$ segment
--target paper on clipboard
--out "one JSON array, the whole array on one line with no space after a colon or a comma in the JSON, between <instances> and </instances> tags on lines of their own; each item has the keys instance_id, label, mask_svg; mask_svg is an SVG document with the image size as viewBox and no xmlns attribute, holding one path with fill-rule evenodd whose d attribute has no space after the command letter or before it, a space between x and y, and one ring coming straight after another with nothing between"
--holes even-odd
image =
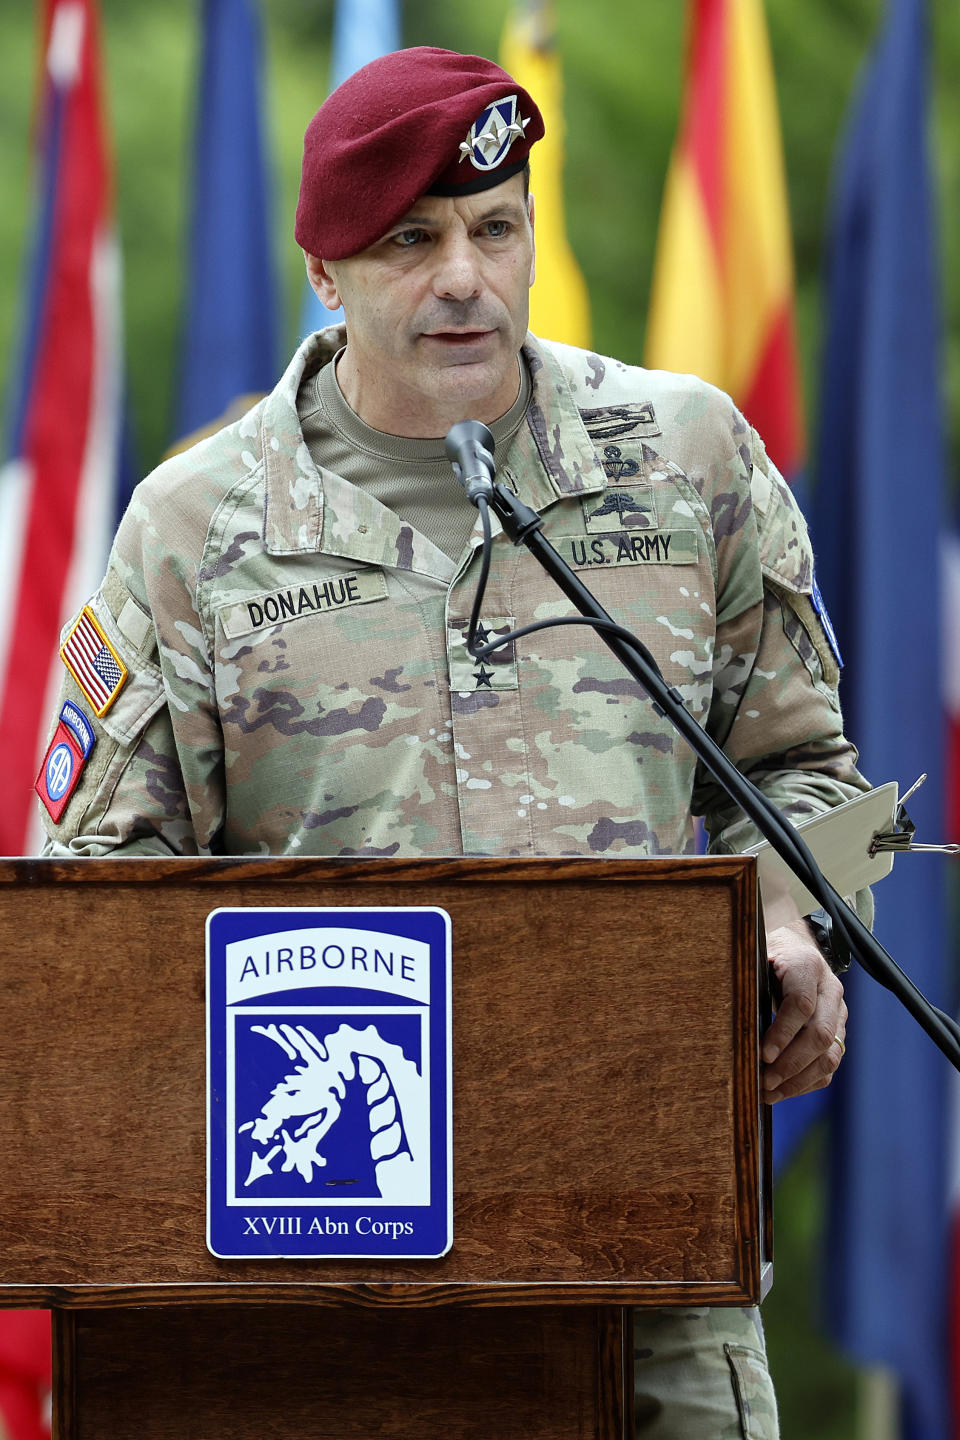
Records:
<instances>
[{"instance_id":1,"label":"paper on clipboard","mask_svg":"<svg viewBox=\"0 0 960 1440\"><path fill-rule=\"evenodd\" d=\"M840 895L847 896L884 878L893 868L894 853L888 849L870 855L870 845L875 836L895 830L898 805L898 784L892 781L812 818L795 825L823 873ZM766 841L744 851L757 857L760 888L767 924L786 923L795 904L800 915L806 915L819 908L819 903Z\"/></svg>"}]
</instances>

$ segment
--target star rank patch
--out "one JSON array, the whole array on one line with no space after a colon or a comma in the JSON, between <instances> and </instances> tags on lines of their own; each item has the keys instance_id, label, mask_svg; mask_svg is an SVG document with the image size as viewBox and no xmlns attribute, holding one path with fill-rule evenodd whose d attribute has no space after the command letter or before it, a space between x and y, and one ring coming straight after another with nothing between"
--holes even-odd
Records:
<instances>
[{"instance_id":1,"label":"star rank patch","mask_svg":"<svg viewBox=\"0 0 960 1440\"><path fill-rule=\"evenodd\" d=\"M60 649L60 655L99 719L108 711L128 678L127 668L107 638L89 606L85 606Z\"/></svg>"},{"instance_id":2,"label":"star rank patch","mask_svg":"<svg viewBox=\"0 0 960 1440\"><path fill-rule=\"evenodd\" d=\"M58 823L75 788L87 759L93 748L96 738L87 718L77 706L68 701L61 709L57 727L35 783L35 789L54 822Z\"/></svg>"}]
</instances>

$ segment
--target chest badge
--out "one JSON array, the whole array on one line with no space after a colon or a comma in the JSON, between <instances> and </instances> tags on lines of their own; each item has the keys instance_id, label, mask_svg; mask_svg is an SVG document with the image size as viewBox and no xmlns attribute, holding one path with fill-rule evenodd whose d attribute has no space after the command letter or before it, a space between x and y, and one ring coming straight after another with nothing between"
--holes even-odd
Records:
<instances>
[{"instance_id":1,"label":"chest badge","mask_svg":"<svg viewBox=\"0 0 960 1440\"><path fill-rule=\"evenodd\" d=\"M638 475L640 468L639 463L634 459L623 459L620 447L613 445L606 445L604 449L604 455L603 468L608 477L617 483L623 478Z\"/></svg>"}]
</instances>

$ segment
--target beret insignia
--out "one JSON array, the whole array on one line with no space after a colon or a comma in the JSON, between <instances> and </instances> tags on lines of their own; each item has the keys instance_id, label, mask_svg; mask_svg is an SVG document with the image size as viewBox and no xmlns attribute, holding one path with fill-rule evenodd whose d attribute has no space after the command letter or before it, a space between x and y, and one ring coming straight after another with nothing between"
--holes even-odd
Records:
<instances>
[{"instance_id":1,"label":"beret insignia","mask_svg":"<svg viewBox=\"0 0 960 1440\"><path fill-rule=\"evenodd\" d=\"M475 168L482 171L496 169L505 159L515 140L522 140L530 119L517 118L517 95L511 95L486 107L475 120L460 148L460 155L468 159Z\"/></svg>"}]
</instances>

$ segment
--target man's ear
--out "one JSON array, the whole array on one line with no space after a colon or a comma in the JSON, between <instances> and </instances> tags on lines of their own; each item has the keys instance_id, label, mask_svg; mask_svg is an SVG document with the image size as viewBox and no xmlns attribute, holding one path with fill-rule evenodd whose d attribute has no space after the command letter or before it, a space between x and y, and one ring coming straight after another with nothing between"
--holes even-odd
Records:
<instances>
[{"instance_id":1,"label":"man's ear","mask_svg":"<svg viewBox=\"0 0 960 1440\"><path fill-rule=\"evenodd\" d=\"M531 229L531 243L532 247L531 264L529 283L531 287L535 279L536 262L535 245L535 207L534 198L531 193L527 198L528 217Z\"/></svg>"},{"instance_id":2,"label":"man's ear","mask_svg":"<svg viewBox=\"0 0 960 1440\"><path fill-rule=\"evenodd\" d=\"M342 304L335 280L323 260L304 251L306 271L309 283L323 305L331 312L338 310Z\"/></svg>"}]
</instances>

